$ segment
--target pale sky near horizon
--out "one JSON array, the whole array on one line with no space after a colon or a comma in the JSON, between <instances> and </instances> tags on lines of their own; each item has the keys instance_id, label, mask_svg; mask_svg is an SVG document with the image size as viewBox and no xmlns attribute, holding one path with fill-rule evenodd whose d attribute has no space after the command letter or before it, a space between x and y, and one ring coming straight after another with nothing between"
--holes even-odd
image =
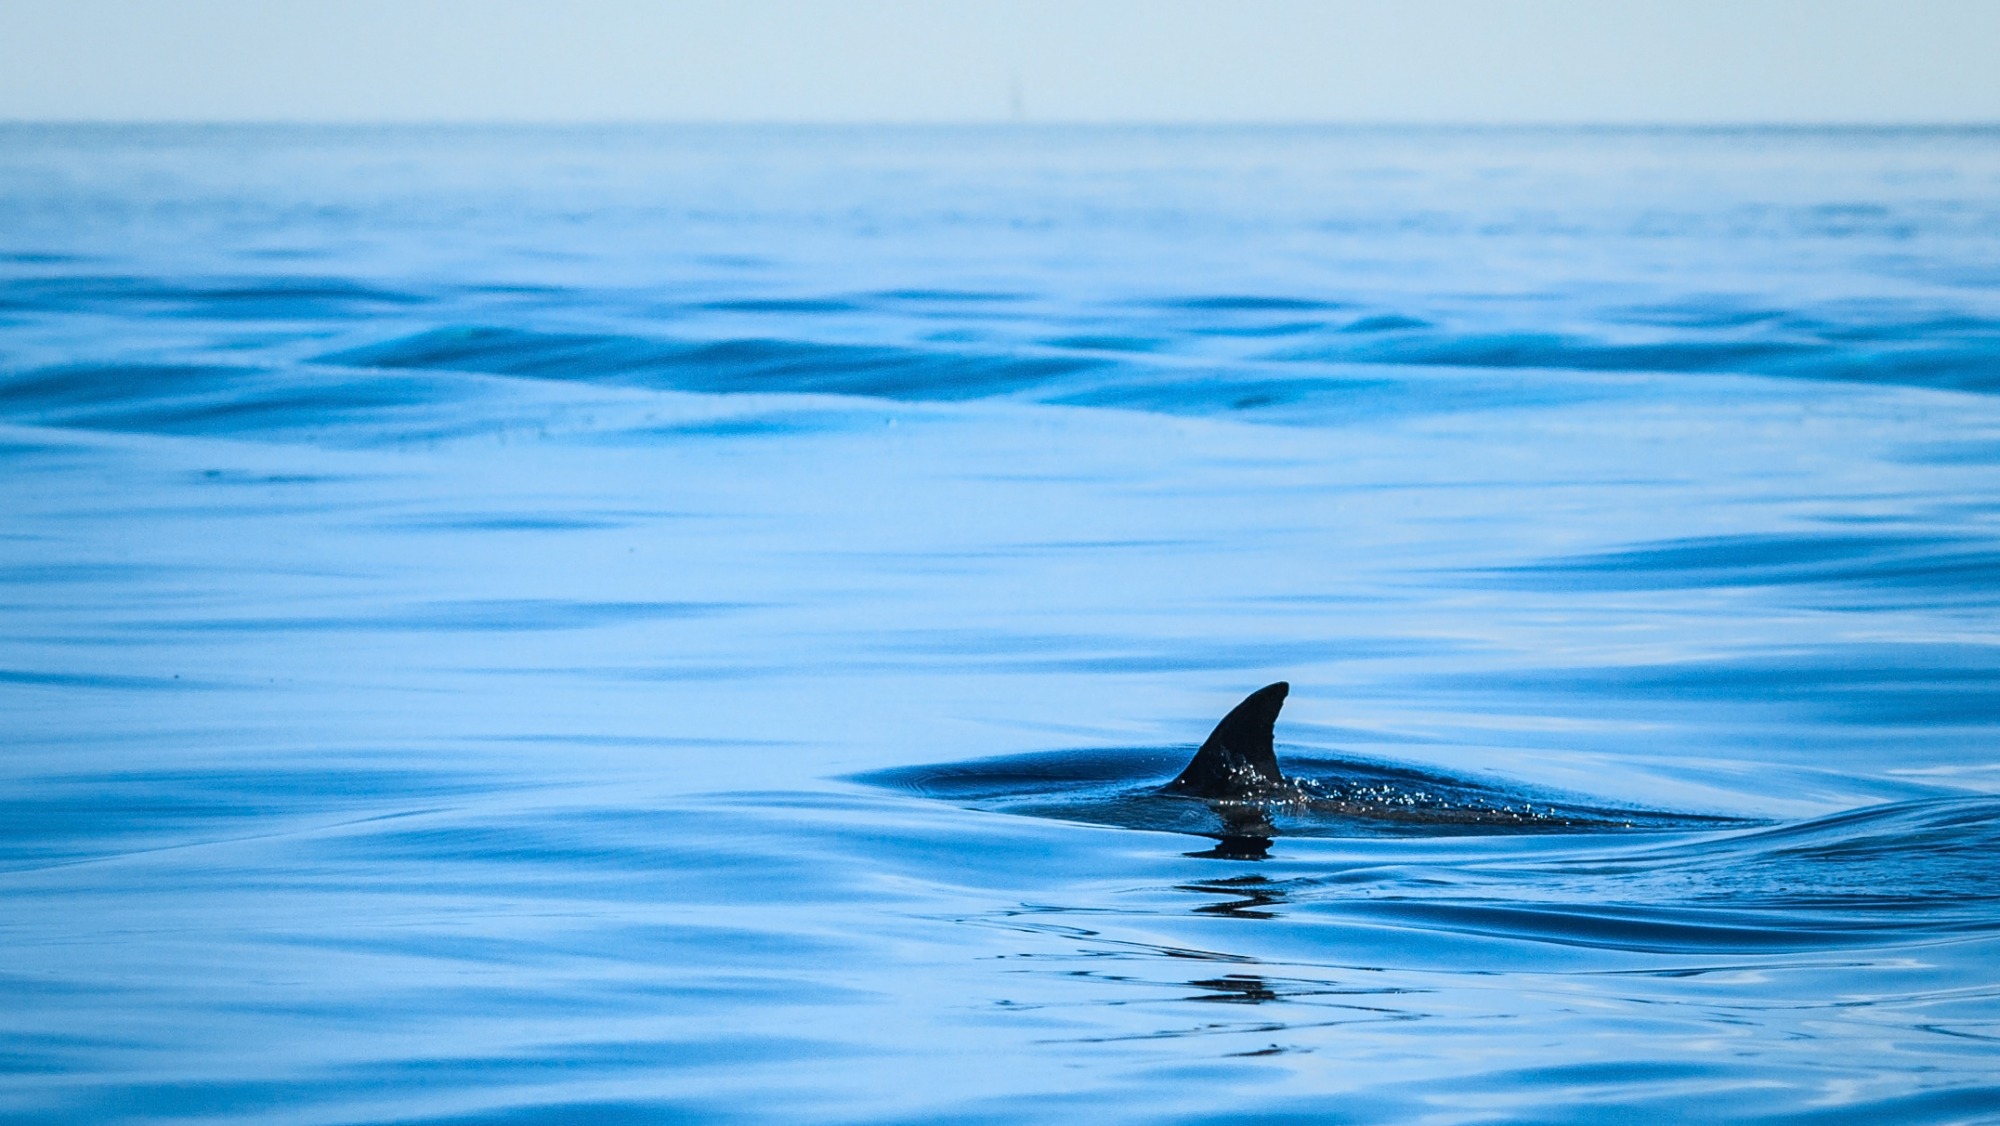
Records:
<instances>
[{"instance_id":1,"label":"pale sky near horizon","mask_svg":"<svg viewBox=\"0 0 2000 1126\"><path fill-rule=\"evenodd\" d=\"M1162 121L1827 123L2000 121L2000 0L1595 0L844 0L734 0L726 3L579 0L0 0L0 120L527 121Z\"/></svg>"}]
</instances>

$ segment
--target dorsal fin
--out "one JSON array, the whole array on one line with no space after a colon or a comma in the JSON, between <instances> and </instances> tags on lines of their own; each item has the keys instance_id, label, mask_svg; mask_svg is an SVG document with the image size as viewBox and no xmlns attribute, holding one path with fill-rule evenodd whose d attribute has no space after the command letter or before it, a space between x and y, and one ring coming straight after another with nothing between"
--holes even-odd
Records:
<instances>
[{"instance_id":1,"label":"dorsal fin","mask_svg":"<svg viewBox=\"0 0 2000 1126\"><path fill-rule=\"evenodd\" d=\"M1278 682L1255 691L1229 712L1214 729L1184 771L1166 787L1170 791L1206 798L1242 797L1283 782L1273 746L1273 727L1290 688L1287 682Z\"/></svg>"}]
</instances>

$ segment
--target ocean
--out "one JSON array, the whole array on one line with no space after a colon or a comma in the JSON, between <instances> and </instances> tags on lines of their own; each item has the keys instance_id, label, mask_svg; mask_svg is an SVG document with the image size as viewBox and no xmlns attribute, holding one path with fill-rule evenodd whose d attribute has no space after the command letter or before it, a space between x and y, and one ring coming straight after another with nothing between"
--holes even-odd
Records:
<instances>
[{"instance_id":1,"label":"ocean","mask_svg":"<svg viewBox=\"0 0 2000 1126\"><path fill-rule=\"evenodd\" d=\"M2000 129L5 126L0 140L0 1121L26 1123L1994 1122L2000 1102ZM1288 680L1277 755L1406 796L1422 789L1614 812L1522 829L1408 813L1226 847L1203 825L1069 800L1091 778L1151 794L1247 692Z\"/></svg>"}]
</instances>

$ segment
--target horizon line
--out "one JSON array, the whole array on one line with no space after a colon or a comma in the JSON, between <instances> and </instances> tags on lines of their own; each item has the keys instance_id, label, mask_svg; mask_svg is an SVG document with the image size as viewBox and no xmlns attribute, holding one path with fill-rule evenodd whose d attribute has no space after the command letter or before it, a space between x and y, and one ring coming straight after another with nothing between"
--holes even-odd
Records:
<instances>
[{"instance_id":1,"label":"horizon line","mask_svg":"<svg viewBox=\"0 0 2000 1126\"><path fill-rule=\"evenodd\" d=\"M1797 120L1526 119L1510 120L1279 118L1209 119L1136 118L1012 118L868 119L637 117L568 118L442 117L437 118L221 117L214 118L14 117L0 115L0 127L34 126L135 128L294 127L414 128L762 128L889 129L897 128L1264 129L1311 128L1386 130L1541 130L1545 129L1733 131L1857 131L1886 130L1975 131L2000 129L2000 119L1859 119Z\"/></svg>"}]
</instances>

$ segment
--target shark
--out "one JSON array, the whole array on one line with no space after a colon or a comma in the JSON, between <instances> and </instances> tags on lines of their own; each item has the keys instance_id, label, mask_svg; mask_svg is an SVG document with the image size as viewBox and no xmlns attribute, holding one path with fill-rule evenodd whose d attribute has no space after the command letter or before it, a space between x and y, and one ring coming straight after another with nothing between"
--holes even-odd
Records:
<instances>
[{"instance_id":1,"label":"shark","mask_svg":"<svg viewBox=\"0 0 2000 1126\"><path fill-rule=\"evenodd\" d=\"M1276 758L1274 738L1276 721L1291 687L1288 682L1280 681L1254 691L1222 718L1184 770L1163 788L1168 792L1203 799L1243 801L1280 792L1287 784Z\"/></svg>"},{"instance_id":2,"label":"shark","mask_svg":"<svg viewBox=\"0 0 2000 1126\"><path fill-rule=\"evenodd\" d=\"M1456 801L1433 797L1428 792L1328 783L1325 779L1289 778L1278 764L1275 739L1276 722L1291 688L1284 680L1255 690L1222 718L1181 773L1163 787L1161 793L1204 801L1217 813L1231 836L1261 837L1271 830L1271 816L1280 811L1311 816L1419 823L1432 826L1541 828L1594 827L1604 819L1571 811L1564 814L1545 804L1539 811L1532 802Z\"/></svg>"},{"instance_id":3,"label":"shark","mask_svg":"<svg viewBox=\"0 0 2000 1126\"><path fill-rule=\"evenodd\" d=\"M1748 823L1738 818L1607 805L1582 797L1438 771L1290 748L1294 771L1280 765L1275 728L1292 686L1280 680L1249 693L1218 722L1176 775L1160 781L1186 751L1162 746L1042 752L952 764L899 768L855 776L855 780L892 787L981 809L1130 828L1188 833L1218 841L1215 849L1194 856L1260 860L1278 836L1418 836L1505 833L1695 830L1737 827Z\"/></svg>"}]
</instances>

